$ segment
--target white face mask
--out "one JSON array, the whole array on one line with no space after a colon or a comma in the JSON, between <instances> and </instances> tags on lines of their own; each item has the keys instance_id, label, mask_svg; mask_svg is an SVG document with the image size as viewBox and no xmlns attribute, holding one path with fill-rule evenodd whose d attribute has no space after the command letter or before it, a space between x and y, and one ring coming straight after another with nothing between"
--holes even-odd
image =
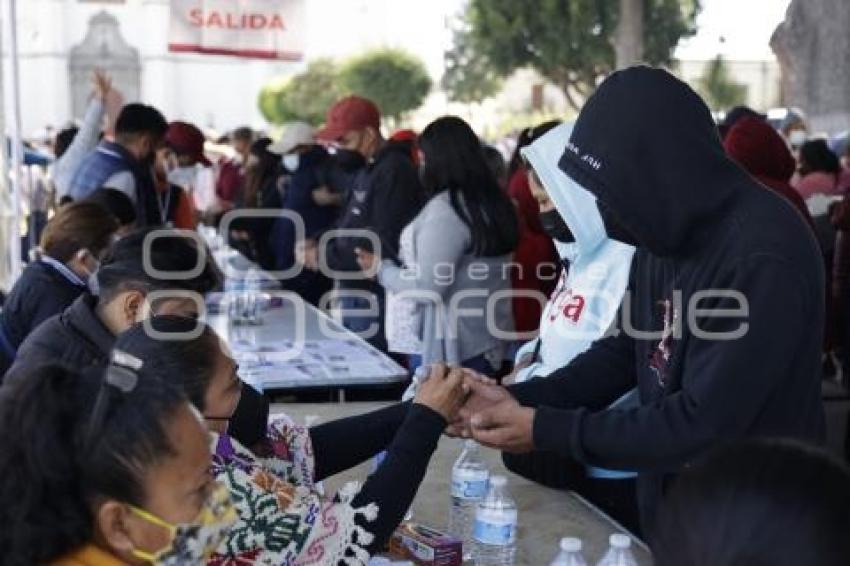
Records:
<instances>
[{"instance_id":1,"label":"white face mask","mask_svg":"<svg viewBox=\"0 0 850 566\"><path fill-rule=\"evenodd\" d=\"M286 170L292 173L296 172L298 170L300 163L300 155L296 153L290 153L292 154L287 154L282 157L282 163Z\"/></svg>"},{"instance_id":2,"label":"white face mask","mask_svg":"<svg viewBox=\"0 0 850 566\"><path fill-rule=\"evenodd\" d=\"M168 182L186 189L190 188L195 185L196 171L196 166L179 166L170 170L167 175Z\"/></svg>"},{"instance_id":3,"label":"white face mask","mask_svg":"<svg viewBox=\"0 0 850 566\"><path fill-rule=\"evenodd\" d=\"M794 147L799 147L803 145L807 140L807 134L805 130L795 129L797 130L792 130L789 134L789 143Z\"/></svg>"}]
</instances>

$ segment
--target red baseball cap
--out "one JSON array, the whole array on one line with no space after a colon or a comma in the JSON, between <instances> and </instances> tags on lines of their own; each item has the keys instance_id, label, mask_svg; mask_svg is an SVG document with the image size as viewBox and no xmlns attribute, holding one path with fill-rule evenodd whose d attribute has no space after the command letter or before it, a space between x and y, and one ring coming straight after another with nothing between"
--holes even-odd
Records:
<instances>
[{"instance_id":1,"label":"red baseball cap","mask_svg":"<svg viewBox=\"0 0 850 566\"><path fill-rule=\"evenodd\" d=\"M365 98L357 96L348 96L335 103L327 112L325 125L316 135L317 139L325 141L335 141L351 131L363 129L367 127L380 128L380 113L376 105L371 101Z\"/></svg>"},{"instance_id":2,"label":"red baseball cap","mask_svg":"<svg viewBox=\"0 0 850 566\"><path fill-rule=\"evenodd\" d=\"M177 153L183 155L189 155L205 166L210 166L211 163L204 154L204 148L205 138L202 132L195 126L189 123L180 121L176 121L169 124L165 139L165 143Z\"/></svg>"}]
</instances>

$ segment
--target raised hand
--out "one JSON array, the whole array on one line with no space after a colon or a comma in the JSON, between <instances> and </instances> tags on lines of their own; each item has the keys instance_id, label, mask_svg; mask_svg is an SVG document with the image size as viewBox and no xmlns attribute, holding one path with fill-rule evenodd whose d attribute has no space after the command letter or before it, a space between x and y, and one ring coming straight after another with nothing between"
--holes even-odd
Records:
<instances>
[{"instance_id":1,"label":"raised hand","mask_svg":"<svg viewBox=\"0 0 850 566\"><path fill-rule=\"evenodd\" d=\"M92 81L94 89L94 95L105 102L109 93L112 89L112 78L102 70L97 69L93 72Z\"/></svg>"},{"instance_id":2,"label":"raised hand","mask_svg":"<svg viewBox=\"0 0 850 566\"><path fill-rule=\"evenodd\" d=\"M443 364L438 363L431 366L429 376L421 383L414 399L414 403L425 405L443 416L449 423L453 422L466 397L463 385L463 371L459 368L449 368Z\"/></svg>"}]
</instances>

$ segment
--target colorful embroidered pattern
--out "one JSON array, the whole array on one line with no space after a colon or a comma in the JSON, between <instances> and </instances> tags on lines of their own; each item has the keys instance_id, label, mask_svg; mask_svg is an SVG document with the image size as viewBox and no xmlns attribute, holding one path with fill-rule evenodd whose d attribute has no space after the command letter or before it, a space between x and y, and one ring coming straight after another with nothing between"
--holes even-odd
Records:
<instances>
[{"instance_id":1,"label":"colorful embroidered pattern","mask_svg":"<svg viewBox=\"0 0 850 566\"><path fill-rule=\"evenodd\" d=\"M277 418L269 425L267 441L261 456L256 456L228 436L213 435L214 454L212 472L217 480L227 485L239 517L228 538L208 563L217 566L275 565L310 566L344 563L354 566L366 564L369 558L362 546L371 542L373 536L355 524L355 517L361 515L372 521L377 515L377 508L372 504L363 509L354 509L350 502L358 490L357 484L347 485L334 501L325 501L313 487L314 458L308 432L304 427L295 426L288 417Z\"/></svg>"}]
</instances>

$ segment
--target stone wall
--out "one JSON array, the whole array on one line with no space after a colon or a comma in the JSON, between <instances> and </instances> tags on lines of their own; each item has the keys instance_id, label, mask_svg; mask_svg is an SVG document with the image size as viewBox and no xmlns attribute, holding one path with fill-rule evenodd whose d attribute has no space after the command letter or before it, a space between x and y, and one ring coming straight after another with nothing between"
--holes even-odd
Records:
<instances>
[{"instance_id":1,"label":"stone wall","mask_svg":"<svg viewBox=\"0 0 850 566\"><path fill-rule=\"evenodd\" d=\"M787 106L798 106L807 114L812 130L834 133L850 128L850 0L792 0L783 23L776 28L770 43L782 66L784 99Z\"/></svg>"}]
</instances>

